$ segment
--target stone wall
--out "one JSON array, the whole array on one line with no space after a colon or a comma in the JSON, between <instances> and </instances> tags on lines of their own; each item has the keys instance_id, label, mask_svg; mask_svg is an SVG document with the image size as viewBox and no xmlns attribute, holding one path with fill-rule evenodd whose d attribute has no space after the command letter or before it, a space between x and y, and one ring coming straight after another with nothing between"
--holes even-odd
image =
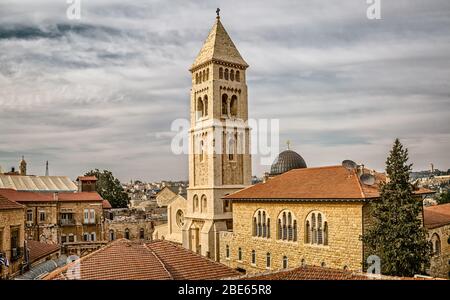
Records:
<instances>
[{"instance_id":1,"label":"stone wall","mask_svg":"<svg viewBox=\"0 0 450 300\"><path fill-rule=\"evenodd\" d=\"M19 245L23 250L24 244L24 238L25 234L24 229L24 209L8 209L6 210L0 210L0 251L9 260L10 264L9 269L4 266L0 266L0 278L8 278L12 277L16 275L20 272L21 265L23 260L23 255L18 259L13 261L11 258L11 229L18 228L19 230Z\"/></svg>"},{"instance_id":2,"label":"stone wall","mask_svg":"<svg viewBox=\"0 0 450 300\"><path fill-rule=\"evenodd\" d=\"M274 202L269 203L244 202L234 201L233 206L233 232L221 232L220 239L220 262L233 268L243 268L249 273L266 271L266 254L270 252L271 260L271 271L282 268L283 255L288 257L288 268L299 266L303 263L318 266L323 265L329 267L341 269L346 268L357 271L362 270L362 243L360 239L362 232L362 203L311 203L307 202L301 203L286 202L282 203ZM305 219L312 210L320 211L326 219L328 224L328 246L305 244ZM298 225L298 242L277 240L276 235L276 221L280 212L285 209L291 210ZM271 238L256 237L252 236L252 219L257 209L265 209L271 220L270 226ZM256 250L256 264L251 264L251 251ZM238 261L238 248L242 249L242 261ZM228 244L230 252L230 257L226 258L226 248Z\"/></svg>"},{"instance_id":3,"label":"stone wall","mask_svg":"<svg viewBox=\"0 0 450 300\"><path fill-rule=\"evenodd\" d=\"M435 254L431 257L430 266L430 275L434 277L445 278L450 278L450 243L449 245L450 239L450 224L444 226L428 230L428 238L430 241L433 234L437 234L439 237L441 246L441 250L439 254Z\"/></svg>"}]
</instances>

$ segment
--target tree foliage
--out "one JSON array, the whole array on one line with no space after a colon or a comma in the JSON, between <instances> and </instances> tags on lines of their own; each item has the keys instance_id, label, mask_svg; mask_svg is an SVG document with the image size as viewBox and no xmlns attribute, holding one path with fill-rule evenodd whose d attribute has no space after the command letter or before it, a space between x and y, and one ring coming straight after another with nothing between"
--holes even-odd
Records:
<instances>
[{"instance_id":1,"label":"tree foliage","mask_svg":"<svg viewBox=\"0 0 450 300\"><path fill-rule=\"evenodd\" d=\"M96 176L98 180L96 186L96 190L102 197L104 199L108 200L113 208L122 208L127 207L129 200L128 194L124 191L121 184L119 180L115 178L111 172L107 170L100 171L99 169L89 171L84 176Z\"/></svg>"},{"instance_id":2,"label":"tree foliage","mask_svg":"<svg viewBox=\"0 0 450 300\"><path fill-rule=\"evenodd\" d=\"M368 248L370 253L378 255L381 260L381 272L386 275L401 276L412 276L423 272L428 267L431 252L429 243L426 238L426 233L421 220L422 202L413 196L413 189L409 181L412 164L408 164L408 150L396 139L386 162L386 172L389 180L381 186L380 193L381 199L373 204L372 216L374 217L374 222L363 237L363 241Z\"/></svg>"},{"instance_id":3,"label":"tree foliage","mask_svg":"<svg viewBox=\"0 0 450 300\"><path fill-rule=\"evenodd\" d=\"M441 204L450 203L450 193L449 191L445 191L443 192L442 192L439 196L437 200L438 204Z\"/></svg>"}]
</instances>

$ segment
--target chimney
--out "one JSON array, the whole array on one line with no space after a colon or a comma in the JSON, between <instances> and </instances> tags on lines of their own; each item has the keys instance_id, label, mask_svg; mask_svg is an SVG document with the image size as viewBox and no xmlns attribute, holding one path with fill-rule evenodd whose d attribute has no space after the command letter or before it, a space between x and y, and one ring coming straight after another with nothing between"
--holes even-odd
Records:
<instances>
[{"instance_id":1,"label":"chimney","mask_svg":"<svg viewBox=\"0 0 450 300\"><path fill-rule=\"evenodd\" d=\"M55 192L53 194L53 199L54 201L58 201L58 194L59 193Z\"/></svg>"}]
</instances>

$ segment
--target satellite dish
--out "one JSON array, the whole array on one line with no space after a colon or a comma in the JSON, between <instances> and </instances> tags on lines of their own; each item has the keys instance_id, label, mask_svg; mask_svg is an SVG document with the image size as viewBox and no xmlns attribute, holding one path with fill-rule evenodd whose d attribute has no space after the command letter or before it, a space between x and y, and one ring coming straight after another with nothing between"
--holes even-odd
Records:
<instances>
[{"instance_id":1,"label":"satellite dish","mask_svg":"<svg viewBox=\"0 0 450 300\"><path fill-rule=\"evenodd\" d=\"M342 162L342 166L348 170L353 170L357 168L357 164L354 161L350 160L345 160Z\"/></svg>"},{"instance_id":2,"label":"satellite dish","mask_svg":"<svg viewBox=\"0 0 450 300\"><path fill-rule=\"evenodd\" d=\"M371 174L362 174L360 177L361 182L366 185L373 185L375 182L375 177Z\"/></svg>"}]
</instances>

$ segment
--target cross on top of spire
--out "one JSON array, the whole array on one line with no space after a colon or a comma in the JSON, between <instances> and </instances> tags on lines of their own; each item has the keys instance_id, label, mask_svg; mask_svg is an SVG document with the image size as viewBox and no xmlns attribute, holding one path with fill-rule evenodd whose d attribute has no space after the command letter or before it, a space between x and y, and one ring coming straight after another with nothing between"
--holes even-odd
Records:
<instances>
[{"instance_id":1,"label":"cross on top of spire","mask_svg":"<svg viewBox=\"0 0 450 300\"><path fill-rule=\"evenodd\" d=\"M216 10L217 18L220 18L220 8L217 8Z\"/></svg>"}]
</instances>

